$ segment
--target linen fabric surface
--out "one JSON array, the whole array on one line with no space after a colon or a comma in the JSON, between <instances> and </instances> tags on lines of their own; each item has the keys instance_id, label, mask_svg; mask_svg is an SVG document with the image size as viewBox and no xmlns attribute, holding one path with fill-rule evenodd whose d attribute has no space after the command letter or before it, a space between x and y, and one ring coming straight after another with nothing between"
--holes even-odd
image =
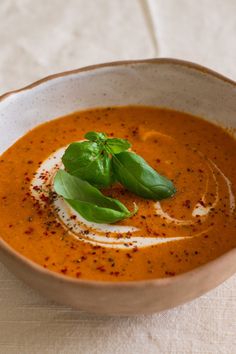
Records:
<instances>
[{"instance_id":1,"label":"linen fabric surface","mask_svg":"<svg viewBox=\"0 0 236 354\"><path fill-rule=\"evenodd\" d=\"M236 80L236 2L232 0L100 0L52 0L48 1L18 0L0 0L0 41L1 45L0 58L0 93L19 88L49 74L107 61L156 57L173 57L193 61L211 68L231 78ZM148 353L183 354L192 353L197 354L236 354L236 275L216 289L196 300L172 310L148 316L126 317L109 317L85 313L52 303L16 279L4 266L0 263L0 354L48 354L103 353L139 354Z\"/></svg>"}]
</instances>

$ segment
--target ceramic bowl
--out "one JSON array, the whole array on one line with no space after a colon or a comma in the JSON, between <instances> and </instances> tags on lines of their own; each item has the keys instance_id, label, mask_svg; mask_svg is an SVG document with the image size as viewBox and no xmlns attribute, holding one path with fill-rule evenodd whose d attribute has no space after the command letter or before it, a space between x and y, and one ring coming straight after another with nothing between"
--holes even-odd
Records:
<instances>
[{"instance_id":1,"label":"ceramic bowl","mask_svg":"<svg viewBox=\"0 0 236 354\"><path fill-rule=\"evenodd\" d=\"M204 117L209 120L227 128L236 129L236 84L228 79L207 69L191 63L169 59L156 59L152 60L118 62L98 65L50 76L23 89L3 95L0 100L0 129L1 133L0 152L4 151L18 138L39 123L79 110L94 107L131 104L166 107ZM125 315L151 313L177 306L193 299L212 289L231 276L236 270L236 248L217 259L184 274L165 279L114 283L108 282L79 280L71 278L49 271L27 259L15 251L0 238L0 251L1 261L17 276L49 298L63 304L79 309L97 313Z\"/></svg>"}]
</instances>

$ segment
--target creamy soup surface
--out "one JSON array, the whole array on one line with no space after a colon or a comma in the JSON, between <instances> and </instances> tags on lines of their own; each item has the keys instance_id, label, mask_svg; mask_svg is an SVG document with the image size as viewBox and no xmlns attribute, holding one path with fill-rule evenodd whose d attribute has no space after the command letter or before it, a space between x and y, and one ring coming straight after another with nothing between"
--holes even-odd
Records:
<instances>
[{"instance_id":1,"label":"creamy soup surface","mask_svg":"<svg viewBox=\"0 0 236 354\"><path fill-rule=\"evenodd\" d=\"M236 246L236 217L235 206L236 184L236 142L226 131L202 119L183 113L165 109L129 106L131 107L111 107L78 112L40 125L21 138L0 157L0 233L2 238L18 252L47 269L75 278L111 281L126 281L168 277L188 271L218 257ZM57 169L61 167L61 156L70 142L84 140L84 134L89 131L105 132L109 137L127 138L132 144L132 150L143 157L153 168L173 181L177 191L173 197L159 201L154 201L141 198L127 191L119 183L101 192L120 200L132 211L134 202L139 206L138 213L132 217L111 225L89 223L69 207L67 203L53 193L52 186L53 177Z\"/></svg>"}]
</instances>

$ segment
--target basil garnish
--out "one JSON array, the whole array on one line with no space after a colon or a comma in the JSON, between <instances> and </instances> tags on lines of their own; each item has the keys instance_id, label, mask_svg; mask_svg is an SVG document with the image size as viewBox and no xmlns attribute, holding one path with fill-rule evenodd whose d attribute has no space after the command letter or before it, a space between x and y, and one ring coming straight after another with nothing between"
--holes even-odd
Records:
<instances>
[{"instance_id":1,"label":"basil garnish","mask_svg":"<svg viewBox=\"0 0 236 354\"><path fill-rule=\"evenodd\" d=\"M64 154L62 158L62 161L66 169L70 174L81 178L96 186L101 188L110 186L113 181L112 177L111 164L111 160L107 151L99 143L88 141L82 142L76 142L69 145Z\"/></svg>"},{"instance_id":2,"label":"basil garnish","mask_svg":"<svg viewBox=\"0 0 236 354\"><path fill-rule=\"evenodd\" d=\"M160 200L172 196L176 191L172 182L165 177L159 174L150 166L147 163L143 158L136 154L132 152L125 151L115 155L112 159L112 167L117 180L125 187L130 191L137 195L147 199Z\"/></svg>"},{"instance_id":3,"label":"basil garnish","mask_svg":"<svg viewBox=\"0 0 236 354\"><path fill-rule=\"evenodd\" d=\"M62 158L62 161L67 171L71 174L85 180L99 188L104 188L109 186L115 181L111 167L111 160L110 155L122 152L130 148L131 144L125 139L107 138L106 133L87 132L84 137L90 141L77 142L70 144L66 150Z\"/></svg>"},{"instance_id":4,"label":"basil garnish","mask_svg":"<svg viewBox=\"0 0 236 354\"><path fill-rule=\"evenodd\" d=\"M134 211L130 212L121 202L115 199L104 196L99 190L87 182L77 177L71 175L65 171L59 170L56 175L54 179L54 188L56 193L64 198L69 205L88 221L99 223L113 223L132 216L137 211L137 207L135 205Z\"/></svg>"},{"instance_id":5,"label":"basil garnish","mask_svg":"<svg viewBox=\"0 0 236 354\"><path fill-rule=\"evenodd\" d=\"M106 144L106 149L112 154L117 154L123 151L124 151L128 150L131 146L131 145L128 141L124 139L110 138L111 139L107 139Z\"/></svg>"},{"instance_id":6,"label":"basil garnish","mask_svg":"<svg viewBox=\"0 0 236 354\"><path fill-rule=\"evenodd\" d=\"M125 188L141 197L156 200L171 197L176 191L172 182L165 177L159 174L141 157L133 152L127 151L132 145L125 139L109 138L105 133L93 132L89 132L85 134L86 141L72 143L66 150L62 158L66 171L59 170L55 177L54 186L56 192L60 195L78 212L87 220L99 223L113 223L133 215L137 210L131 213L122 203L115 199L106 197L95 187L102 188L108 187L116 181L120 182Z\"/></svg>"},{"instance_id":7,"label":"basil garnish","mask_svg":"<svg viewBox=\"0 0 236 354\"><path fill-rule=\"evenodd\" d=\"M104 133L94 132L93 131L86 133L85 136L86 139L92 141L105 141L107 139L107 135Z\"/></svg>"}]
</instances>

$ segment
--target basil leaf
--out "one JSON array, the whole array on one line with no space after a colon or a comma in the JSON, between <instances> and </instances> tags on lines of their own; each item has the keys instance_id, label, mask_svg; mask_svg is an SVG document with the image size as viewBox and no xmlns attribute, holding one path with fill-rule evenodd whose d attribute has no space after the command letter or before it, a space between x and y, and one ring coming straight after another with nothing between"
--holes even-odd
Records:
<instances>
[{"instance_id":1,"label":"basil leaf","mask_svg":"<svg viewBox=\"0 0 236 354\"><path fill-rule=\"evenodd\" d=\"M85 134L85 138L91 141L105 141L107 139L107 135L104 133L94 132L90 131L92 132L88 132Z\"/></svg>"},{"instance_id":2,"label":"basil leaf","mask_svg":"<svg viewBox=\"0 0 236 354\"><path fill-rule=\"evenodd\" d=\"M110 186L113 181L112 173L111 168L111 160L108 153L101 146L95 142L87 141L82 142L77 142L70 144L63 155L62 160L66 170L71 174L89 182L90 183L99 187L106 187Z\"/></svg>"},{"instance_id":3,"label":"basil leaf","mask_svg":"<svg viewBox=\"0 0 236 354\"><path fill-rule=\"evenodd\" d=\"M123 151L124 151L128 150L131 146L131 144L127 141L129 140L124 139L112 138L108 138L106 141L105 146L106 146L108 147L108 151L113 154L117 154Z\"/></svg>"},{"instance_id":4,"label":"basil leaf","mask_svg":"<svg viewBox=\"0 0 236 354\"><path fill-rule=\"evenodd\" d=\"M141 197L156 200L160 200L172 196L176 191L174 186L172 182L165 177L159 174L151 167L147 163L143 158L136 154L131 152L126 151L112 156L112 166L117 180L130 191Z\"/></svg>"},{"instance_id":5,"label":"basil leaf","mask_svg":"<svg viewBox=\"0 0 236 354\"><path fill-rule=\"evenodd\" d=\"M71 207L75 210L83 217L87 220L92 222L101 223L113 223L131 216L137 211L137 207L132 213L119 201L115 199L104 196L99 190L91 185L87 182L77 177L71 175L65 171L59 170L56 175L54 179L54 188L56 193L64 198Z\"/></svg>"},{"instance_id":6,"label":"basil leaf","mask_svg":"<svg viewBox=\"0 0 236 354\"><path fill-rule=\"evenodd\" d=\"M97 158L100 153L100 148L98 144L94 142L86 141L82 141L84 142L75 142L70 144L67 148L62 158L62 161L66 168L70 169L72 172L78 168L78 164L82 167L86 167L88 163L92 162L97 159Z\"/></svg>"}]
</instances>

